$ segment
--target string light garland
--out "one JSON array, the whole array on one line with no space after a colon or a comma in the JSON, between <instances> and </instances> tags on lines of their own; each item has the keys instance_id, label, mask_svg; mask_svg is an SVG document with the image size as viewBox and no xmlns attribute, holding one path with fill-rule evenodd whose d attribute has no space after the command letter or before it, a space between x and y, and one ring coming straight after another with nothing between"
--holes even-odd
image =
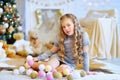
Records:
<instances>
[{"instance_id":1,"label":"string light garland","mask_svg":"<svg viewBox=\"0 0 120 80\"><path fill-rule=\"evenodd\" d=\"M87 4L89 6L95 6L95 7L104 5L112 0L83 0L83 2Z\"/></svg>"},{"instance_id":2,"label":"string light garland","mask_svg":"<svg viewBox=\"0 0 120 80\"><path fill-rule=\"evenodd\" d=\"M33 3L37 5L40 5L44 7L56 6L60 6L74 1L75 0L44 0L46 1L42 0L28 0L28 2Z\"/></svg>"}]
</instances>

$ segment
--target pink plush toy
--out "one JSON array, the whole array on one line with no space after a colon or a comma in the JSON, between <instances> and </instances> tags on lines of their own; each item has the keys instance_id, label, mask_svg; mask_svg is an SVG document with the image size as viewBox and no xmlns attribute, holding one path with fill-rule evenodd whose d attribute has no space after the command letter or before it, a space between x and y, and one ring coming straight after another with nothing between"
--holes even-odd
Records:
<instances>
[{"instance_id":1,"label":"pink plush toy","mask_svg":"<svg viewBox=\"0 0 120 80\"><path fill-rule=\"evenodd\" d=\"M54 80L54 78L52 74L52 72L48 72L46 75L46 79L49 80Z\"/></svg>"}]
</instances>

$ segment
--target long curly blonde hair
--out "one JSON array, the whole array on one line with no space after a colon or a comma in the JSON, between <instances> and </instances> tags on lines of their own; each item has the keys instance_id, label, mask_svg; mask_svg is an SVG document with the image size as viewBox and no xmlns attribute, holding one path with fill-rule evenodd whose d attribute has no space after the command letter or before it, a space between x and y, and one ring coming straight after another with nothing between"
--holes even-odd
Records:
<instances>
[{"instance_id":1,"label":"long curly blonde hair","mask_svg":"<svg viewBox=\"0 0 120 80\"><path fill-rule=\"evenodd\" d=\"M77 16L75 16L72 14L67 14L63 15L60 19L59 36L58 34L59 40L60 51L58 53L59 57L63 60L64 60L64 56L65 52L64 43L63 43L67 35L65 34L62 28L62 25L61 25L63 21L63 20L67 18L67 19L71 19L74 25L74 32L72 46L73 51L73 55L72 56L74 57L75 63L76 65L81 63L82 59L83 60L81 56L82 54L82 40L83 36L82 35L83 31L81 26L80 26L79 22L76 17Z\"/></svg>"}]
</instances>

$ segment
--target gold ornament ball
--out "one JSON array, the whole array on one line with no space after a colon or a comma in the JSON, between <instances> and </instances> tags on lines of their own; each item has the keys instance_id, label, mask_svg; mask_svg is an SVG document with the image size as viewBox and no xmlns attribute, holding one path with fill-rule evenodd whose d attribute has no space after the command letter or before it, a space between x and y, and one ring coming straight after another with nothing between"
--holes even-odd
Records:
<instances>
[{"instance_id":1,"label":"gold ornament ball","mask_svg":"<svg viewBox=\"0 0 120 80\"><path fill-rule=\"evenodd\" d=\"M45 71L48 72L52 70L52 67L49 65L48 64L45 68Z\"/></svg>"},{"instance_id":2,"label":"gold ornament ball","mask_svg":"<svg viewBox=\"0 0 120 80\"><path fill-rule=\"evenodd\" d=\"M27 62L26 64L25 62L24 67L27 69L31 68L30 67Z\"/></svg>"},{"instance_id":3,"label":"gold ornament ball","mask_svg":"<svg viewBox=\"0 0 120 80\"><path fill-rule=\"evenodd\" d=\"M6 28L5 27L1 27L0 25L0 34L5 34L6 32Z\"/></svg>"},{"instance_id":4,"label":"gold ornament ball","mask_svg":"<svg viewBox=\"0 0 120 80\"><path fill-rule=\"evenodd\" d=\"M71 74L67 76L67 80L73 80L73 78Z\"/></svg>"},{"instance_id":5,"label":"gold ornament ball","mask_svg":"<svg viewBox=\"0 0 120 80\"><path fill-rule=\"evenodd\" d=\"M66 76L70 74L70 71L68 69L64 69L62 73L63 73L63 76Z\"/></svg>"},{"instance_id":6,"label":"gold ornament ball","mask_svg":"<svg viewBox=\"0 0 120 80\"><path fill-rule=\"evenodd\" d=\"M80 74L81 77L85 77L86 76L86 72L85 71L81 71Z\"/></svg>"},{"instance_id":7,"label":"gold ornament ball","mask_svg":"<svg viewBox=\"0 0 120 80\"><path fill-rule=\"evenodd\" d=\"M62 73L56 71L54 72L53 73L54 78L58 79L62 78Z\"/></svg>"},{"instance_id":8,"label":"gold ornament ball","mask_svg":"<svg viewBox=\"0 0 120 80\"><path fill-rule=\"evenodd\" d=\"M38 74L38 72L37 71L33 71L30 75L31 78L33 79L37 78Z\"/></svg>"}]
</instances>

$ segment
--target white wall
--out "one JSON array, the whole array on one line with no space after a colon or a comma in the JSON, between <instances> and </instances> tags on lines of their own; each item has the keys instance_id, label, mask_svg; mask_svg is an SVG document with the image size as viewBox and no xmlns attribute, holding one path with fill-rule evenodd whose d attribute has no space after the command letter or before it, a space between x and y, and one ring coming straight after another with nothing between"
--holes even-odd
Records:
<instances>
[{"instance_id":1,"label":"white wall","mask_svg":"<svg viewBox=\"0 0 120 80\"><path fill-rule=\"evenodd\" d=\"M48 9L52 8L51 9L55 8L59 8L63 10L63 14L68 13L72 13L78 17L78 19L85 17L85 16L89 9L98 9L96 10L101 9L111 9L115 8L119 11L118 12L120 11L119 3L120 5L120 0L111 0L111 2L109 2L104 5L96 7L94 6L91 7L89 6L84 2L82 1L84 0L71 0L71 2L65 3L61 5L57 6L53 5L48 7L39 5L34 3L33 1L33 3L28 1L29 0L17 0L18 3L22 3L23 4L19 4L18 8L20 12L21 16L22 15L24 27L25 27L25 32L28 32L28 30L34 27L35 27L36 23L35 14L35 10L40 9L45 9L46 7L46 9L50 8ZM49 0L44 0L44 2L48 3L46 2L51 0ZM120 24L120 15L119 17L119 26ZM58 2L62 1L64 0L59 0L61 1L57 0L59 1ZM68 1L69 0L65 0L63 1ZM100 0L103 1L105 0ZM120 30L120 25L119 28ZM39 1L41 0L37 0ZM24 16L23 14L24 12ZM52 2L51 3L52 5Z\"/></svg>"}]
</instances>

